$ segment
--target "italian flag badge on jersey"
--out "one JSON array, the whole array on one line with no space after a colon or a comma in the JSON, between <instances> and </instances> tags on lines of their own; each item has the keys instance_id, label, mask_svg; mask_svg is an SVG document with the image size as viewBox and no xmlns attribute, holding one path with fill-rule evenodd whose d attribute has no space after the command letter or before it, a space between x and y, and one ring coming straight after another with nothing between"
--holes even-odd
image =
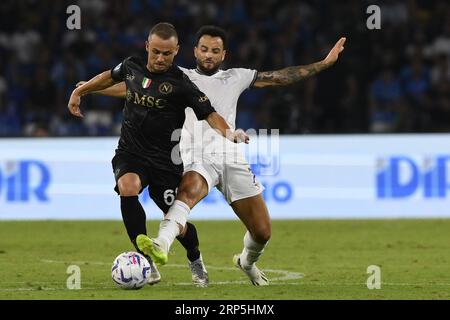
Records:
<instances>
[{"instance_id":1,"label":"italian flag badge on jersey","mask_svg":"<svg viewBox=\"0 0 450 320\"><path fill-rule=\"evenodd\" d=\"M151 79L149 79L145 77L144 78L142 82L142 86L143 88L147 88L149 87L151 83Z\"/></svg>"}]
</instances>

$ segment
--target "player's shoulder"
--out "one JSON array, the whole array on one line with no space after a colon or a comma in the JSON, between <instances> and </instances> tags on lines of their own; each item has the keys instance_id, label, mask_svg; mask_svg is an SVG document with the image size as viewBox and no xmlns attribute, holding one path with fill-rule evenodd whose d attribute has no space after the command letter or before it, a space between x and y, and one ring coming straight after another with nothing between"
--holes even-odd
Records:
<instances>
[{"instance_id":1,"label":"player's shoulder","mask_svg":"<svg viewBox=\"0 0 450 320\"><path fill-rule=\"evenodd\" d=\"M174 65L173 67L177 69L172 71L176 74L176 78L181 79L182 81L182 85L190 90L193 88L199 90L197 86L192 80L191 77L192 76L189 72L189 69L186 69L186 68Z\"/></svg>"},{"instance_id":2,"label":"player's shoulder","mask_svg":"<svg viewBox=\"0 0 450 320\"><path fill-rule=\"evenodd\" d=\"M183 67L179 67L179 69L183 72L184 78L191 80L189 81L194 81L198 80L200 75L196 70L197 69L190 69Z\"/></svg>"},{"instance_id":3,"label":"player's shoulder","mask_svg":"<svg viewBox=\"0 0 450 320\"><path fill-rule=\"evenodd\" d=\"M181 79L185 81L191 82L191 81L189 77L189 69L184 68L177 65L173 65L171 69L171 73L176 77Z\"/></svg>"},{"instance_id":4,"label":"player's shoulder","mask_svg":"<svg viewBox=\"0 0 450 320\"><path fill-rule=\"evenodd\" d=\"M227 76L234 76L241 77L250 75L254 75L255 71L256 73L257 71L253 69L237 67L238 68L232 68L224 70L222 70L222 75Z\"/></svg>"},{"instance_id":5,"label":"player's shoulder","mask_svg":"<svg viewBox=\"0 0 450 320\"><path fill-rule=\"evenodd\" d=\"M122 63L123 64L126 66L130 66L141 67L139 68L145 67L145 61L142 57L138 56L130 56L126 58L125 58Z\"/></svg>"},{"instance_id":6,"label":"player's shoulder","mask_svg":"<svg viewBox=\"0 0 450 320\"><path fill-rule=\"evenodd\" d=\"M168 72L172 78L173 77L179 79L184 79L185 75L183 71L182 71L178 65L173 64L169 69Z\"/></svg>"},{"instance_id":7,"label":"player's shoulder","mask_svg":"<svg viewBox=\"0 0 450 320\"><path fill-rule=\"evenodd\" d=\"M195 71L194 69L190 69L180 66L177 67L185 74L189 74Z\"/></svg>"}]
</instances>

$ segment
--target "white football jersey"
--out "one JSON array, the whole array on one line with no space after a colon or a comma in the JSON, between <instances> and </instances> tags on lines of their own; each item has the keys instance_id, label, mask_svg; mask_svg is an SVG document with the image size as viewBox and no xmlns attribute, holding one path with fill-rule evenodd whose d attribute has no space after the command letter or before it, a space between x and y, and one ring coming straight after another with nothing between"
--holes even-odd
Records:
<instances>
[{"instance_id":1,"label":"white football jersey","mask_svg":"<svg viewBox=\"0 0 450 320\"><path fill-rule=\"evenodd\" d=\"M235 129L236 112L238 99L243 91L250 87L256 77L257 71L255 70L240 68L235 68L224 70L220 70L216 73L210 76L202 74L195 69L188 69L179 67L189 78L209 99L212 105L215 109L225 120L228 124L230 128ZM236 144L226 139L212 129L206 121L198 121L192 109L186 107L186 119L183 127L180 144L181 153L185 162L189 162L185 153L190 153L195 150L195 153L213 154L234 153L238 152L241 148Z\"/></svg>"}]
</instances>

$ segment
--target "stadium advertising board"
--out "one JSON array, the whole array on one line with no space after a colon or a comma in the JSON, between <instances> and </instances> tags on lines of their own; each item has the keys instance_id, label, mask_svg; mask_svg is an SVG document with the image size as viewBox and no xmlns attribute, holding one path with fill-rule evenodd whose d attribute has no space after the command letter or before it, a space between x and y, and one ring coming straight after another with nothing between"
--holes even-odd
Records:
<instances>
[{"instance_id":1,"label":"stadium advertising board","mask_svg":"<svg viewBox=\"0 0 450 320\"><path fill-rule=\"evenodd\" d=\"M388 135L282 136L278 142L276 150L267 151L255 146L259 143L254 137L245 150L253 172L265 187L264 196L273 219L322 218L419 218L450 217L450 135L440 134L423 135ZM111 162L118 138L95 138L71 139L0 139L0 219L121 219L118 197L113 190L114 184ZM191 211L191 219L237 219L219 191L214 190ZM145 191L140 198L150 219L161 219L161 214ZM172 201L174 196L168 192L167 201Z\"/></svg>"}]
</instances>

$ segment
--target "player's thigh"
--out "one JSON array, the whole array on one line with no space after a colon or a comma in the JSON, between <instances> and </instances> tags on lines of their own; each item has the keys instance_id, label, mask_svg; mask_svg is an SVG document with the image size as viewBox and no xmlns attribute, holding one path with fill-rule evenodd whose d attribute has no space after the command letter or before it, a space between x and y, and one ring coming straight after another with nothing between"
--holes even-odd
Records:
<instances>
[{"instance_id":1,"label":"player's thigh","mask_svg":"<svg viewBox=\"0 0 450 320\"><path fill-rule=\"evenodd\" d=\"M202 159L198 160L198 158L195 162L187 163L185 164L184 175L188 174L193 177L197 183L202 184L202 188L206 183L207 193L218 184L219 180L219 175L221 174L220 169L221 166L214 163L214 159L212 157L206 158L207 159Z\"/></svg>"},{"instance_id":2,"label":"player's thigh","mask_svg":"<svg viewBox=\"0 0 450 320\"><path fill-rule=\"evenodd\" d=\"M253 173L248 163L244 162L245 163L239 163L225 164L221 173L218 186L217 185L218 190L222 192L229 204L241 199L251 198L252 197L262 193L264 189L263 185L259 182L257 178Z\"/></svg>"},{"instance_id":3,"label":"player's thigh","mask_svg":"<svg viewBox=\"0 0 450 320\"><path fill-rule=\"evenodd\" d=\"M231 206L236 214L250 232L255 240L260 243L267 242L271 235L271 225L269 213L267 207L261 193L257 195L237 200L231 203Z\"/></svg>"}]
</instances>

